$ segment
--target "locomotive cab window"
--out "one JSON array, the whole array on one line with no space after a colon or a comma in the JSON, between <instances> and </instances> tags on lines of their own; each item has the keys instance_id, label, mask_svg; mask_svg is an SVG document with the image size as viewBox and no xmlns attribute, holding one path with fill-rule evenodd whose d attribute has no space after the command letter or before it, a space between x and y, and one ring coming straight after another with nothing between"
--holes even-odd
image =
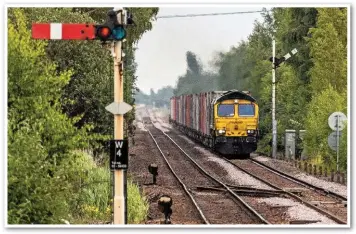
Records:
<instances>
[{"instance_id":1,"label":"locomotive cab window","mask_svg":"<svg viewBox=\"0 0 356 234\"><path fill-rule=\"evenodd\" d=\"M234 116L234 105L232 104L222 104L218 105L218 116L223 117L230 117Z\"/></svg>"},{"instance_id":2,"label":"locomotive cab window","mask_svg":"<svg viewBox=\"0 0 356 234\"><path fill-rule=\"evenodd\" d=\"M255 108L253 104L239 104L238 107L238 112L239 116L254 116L255 114Z\"/></svg>"}]
</instances>

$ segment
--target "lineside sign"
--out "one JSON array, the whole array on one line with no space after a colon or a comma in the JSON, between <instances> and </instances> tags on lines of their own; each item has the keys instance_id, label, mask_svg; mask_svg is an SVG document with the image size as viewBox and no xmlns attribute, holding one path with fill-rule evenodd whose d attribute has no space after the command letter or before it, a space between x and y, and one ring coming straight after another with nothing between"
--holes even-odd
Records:
<instances>
[{"instance_id":1,"label":"lineside sign","mask_svg":"<svg viewBox=\"0 0 356 234\"><path fill-rule=\"evenodd\" d=\"M111 170L122 169L127 169L128 167L128 142L125 138L125 140L111 140L110 143L110 168Z\"/></svg>"}]
</instances>

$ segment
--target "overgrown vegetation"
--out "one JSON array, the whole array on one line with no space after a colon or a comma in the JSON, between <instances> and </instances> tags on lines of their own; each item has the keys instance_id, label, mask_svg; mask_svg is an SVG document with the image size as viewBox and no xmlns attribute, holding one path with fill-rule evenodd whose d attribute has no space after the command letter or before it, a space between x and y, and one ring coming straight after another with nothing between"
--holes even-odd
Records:
<instances>
[{"instance_id":1,"label":"overgrown vegetation","mask_svg":"<svg viewBox=\"0 0 356 234\"><path fill-rule=\"evenodd\" d=\"M113 101L113 84L112 59L108 50L101 47L100 42L90 41L43 41L31 39L31 22L95 22L106 18L107 9L103 8L89 10L85 8L9 8L8 15L8 216L8 224L54 224L63 223L65 219L71 223L105 223L111 221L112 203L112 191L107 151L105 147L106 140L112 138L113 128L112 115L103 108ZM135 62L133 44L137 42L143 33L152 28L151 19L158 13L158 8L129 8L135 16L136 27L128 28L128 35L125 51L127 55L125 63L125 87L124 98L127 103L134 104L135 82ZM128 210L132 222L138 222L145 218L145 209L137 213L138 208L134 206L134 210ZM134 116L134 110L125 117L126 136L132 136L132 123ZM128 193L136 200L130 202L143 204L143 200L130 184Z\"/></svg>"},{"instance_id":2,"label":"overgrown vegetation","mask_svg":"<svg viewBox=\"0 0 356 234\"><path fill-rule=\"evenodd\" d=\"M142 222L147 216L148 211L149 207L148 200L147 202L146 198L141 196L140 193L139 187L135 184L129 179L128 182L127 188L130 195L128 198L127 204L128 208L131 212L128 213L128 223L133 224L137 224Z\"/></svg>"}]
</instances>

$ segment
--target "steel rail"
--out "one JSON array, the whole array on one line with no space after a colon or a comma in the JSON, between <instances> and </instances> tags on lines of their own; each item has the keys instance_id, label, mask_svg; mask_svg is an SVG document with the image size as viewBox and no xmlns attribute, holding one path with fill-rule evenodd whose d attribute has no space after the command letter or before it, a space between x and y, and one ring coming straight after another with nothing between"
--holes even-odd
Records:
<instances>
[{"instance_id":1,"label":"steel rail","mask_svg":"<svg viewBox=\"0 0 356 234\"><path fill-rule=\"evenodd\" d=\"M212 176L206 171L190 156L167 134L161 130L157 128L153 125L156 129L163 133L167 138L171 140L173 144L175 144L176 147L181 150L181 152L185 154L197 168L208 177L224 187L224 188L246 208L258 218L262 223L266 224L270 224L265 218L249 205L239 196L225 184L219 180ZM151 137L153 137L152 134Z\"/></svg>"},{"instance_id":2,"label":"steel rail","mask_svg":"<svg viewBox=\"0 0 356 234\"><path fill-rule=\"evenodd\" d=\"M342 220L338 217L320 208L315 206L307 201L304 200L298 196L292 193L282 189L279 187L271 183L260 177L253 174L239 166L235 164L229 160L224 157L222 157L225 161L236 167L242 171L258 180L262 181L263 182L273 188L283 191L288 195L296 199L302 203L315 210L316 210L339 224L348 224Z\"/></svg>"},{"instance_id":3,"label":"steel rail","mask_svg":"<svg viewBox=\"0 0 356 234\"><path fill-rule=\"evenodd\" d=\"M292 176L287 174L287 173L282 172L260 162L255 159L250 159L251 161L260 166L264 167L269 170L284 177L285 178L290 180L296 183L298 183L304 186L310 187L320 192L322 192L328 195L330 195L343 201L347 201L347 197L345 197L341 195L326 189L316 186L304 181L297 178L292 177Z\"/></svg>"},{"instance_id":4,"label":"steel rail","mask_svg":"<svg viewBox=\"0 0 356 234\"><path fill-rule=\"evenodd\" d=\"M167 165L175 177L183 188L186 193L190 198L194 205L198 211L202 219L204 220L205 224L210 224L210 223L205 216L197 203L192 195L189 191L186 186L181 180L175 172L165 156L154 137L149 129L144 126L144 127L148 132L151 137L155 143L157 147L165 161Z\"/></svg>"}]
</instances>

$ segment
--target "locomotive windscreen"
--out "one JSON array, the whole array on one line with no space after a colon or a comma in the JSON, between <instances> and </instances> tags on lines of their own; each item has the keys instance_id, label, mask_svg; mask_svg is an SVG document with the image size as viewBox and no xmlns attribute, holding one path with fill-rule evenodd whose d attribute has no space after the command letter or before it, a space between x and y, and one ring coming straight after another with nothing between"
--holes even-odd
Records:
<instances>
[{"instance_id":1,"label":"locomotive windscreen","mask_svg":"<svg viewBox=\"0 0 356 234\"><path fill-rule=\"evenodd\" d=\"M238 107L238 115L241 116L254 116L255 114L255 108L253 104L239 104Z\"/></svg>"}]
</instances>

